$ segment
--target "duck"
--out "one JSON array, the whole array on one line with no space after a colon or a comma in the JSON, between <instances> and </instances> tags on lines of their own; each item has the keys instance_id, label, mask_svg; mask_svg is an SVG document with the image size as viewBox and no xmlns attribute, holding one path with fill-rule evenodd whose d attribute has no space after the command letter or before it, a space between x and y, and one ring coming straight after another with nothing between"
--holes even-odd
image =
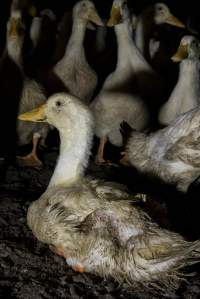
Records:
<instances>
[{"instance_id":1,"label":"duck","mask_svg":"<svg viewBox=\"0 0 200 299\"><path fill-rule=\"evenodd\" d=\"M177 83L174 88L168 100L164 103L159 112L158 116L160 124L165 126L171 123L177 116L194 108L200 104L200 73L199 75L200 67L200 44L199 40L195 36L187 35L182 37L179 47L176 53L171 58L175 63L180 62L179 67L179 75Z\"/></svg>"},{"instance_id":2,"label":"duck","mask_svg":"<svg viewBox=\"0 0 200 299\"><path fill-rule=\"evenodd\" d=\"M177 18L172 14L168 6L164 3L159 3L159 2L152 5L145 7L141 14L137 17L137 25L135 29L135 43L138 48L147 60L151 61L153 57L159 49L159 41L152 39L153 35L153 31L156 25L167 24L181 28L185 28L185 25Z\"/></svg>"},{"instance_id":3,"label":"duck","mask_svg":"<svg viewBox=\"0 0 200 299\"><path fill-rule=\"evenodd\" d=\"M157 107L158 103L155 103L155 99L162 99L161 94L161 88L164 95L164 86L161 78L152 68L143 56L136 46L132 38L133 33L130 13L126 0L114 0L111 10L111 15L106 26L114 27L115 33L117 38L118 52L117 64L115 70L106 79L101 90L94 100L91 102L90 106L94 114L96 123L95 134L100 140L95 162L98 164L111 164L104 157L104 149L107 141L116 146L122 146L122 137L120 131L120 124L123 120L127 122L133 127L138 130L144 130L149 126L150 118L150 111L157 111Z\"/></svg>"},{"instance_id":4,"label":"duck","mask_svg":"<svg viewBox=\"0 0 200 299\"><path fill-rule=\"evenodd\" d=\"M89 26L90 22L97 24L95 25L103 26L103 23L100 18L94 5L91 1L87 0L83 0L75 4L73 8L73 21L72 32L69 41L68 41L64 55L61 60L59 60L53 68L53 71L64 84L70 93L89 103L97 84L97 76L94 70L91 68L86 59L85 54L83 43L86 30L87 26Z\"/></svg>"},{"instance_id":5,"label":"duck","mask_svg":"<svg viewBox=\"0 0 200 299\"><path fill-rule=\"evenodd\" d=\"M20 10L12 12L7 24L7 54L8 56L16 66L21 74L22 80L22 84L20 97L18 101L18 107L17 111L21 113L25 112L27 109L31 109L46 101L46 96L43 87L37 82L35 80L28 77L26 75L23 68L23 61L22 57L23 53L23 44L25 31L25 27L23 23L22 16ZM18 120L16 125L17 137L17 144L20 146L28 144L32 142L33 146L31 151L28 155L24 156L18 156L17 159L21 164L32 167L39 168L42 166L42 162L40 160L37 155L37 146L40 142L44 141L47 135L48 131L48 126L43 124L25 123Z\"/></svg>"},{"instance_id":6,"label":"duck","mask_svg":"<svg viewBox=\"0 0 200 299\"><path fill-rule=\"evenodd\" d=\"M122 164L128 164L136 168L139 172L153 176L154 176L160 179L165 183L170 184L175 186L177 190L185 194L192 183L198 183L198 179L200 175L199 152L199 129L200 111L199 106L182 114L174 120L174 121L164 128L149 134L133 131L128 139L124 154L124 156L121 161Z\"/></svg>"},{"instance_id":7,"label":"duck","mask_svg":"<svg viewBox=\"0 0 200 299\"><path fill-rule=\"evenodd\" d=\"M200 241L188 242L180 235L160 227L154 222L137 203L137 197L141 194L131 195L124 186L114 182L100 181L94 178L88 178L84 174L88 164L94 131L94 119L91 111L87 105L69 93L59 93L51 96L44 105L18 116L21 121L41 122L45 121L58 129L60 136L60 151L53 175L46 190L39 199L30 204L27 214L27 223L32 232L38 240L48 245L53 252L65 258L67 265L80 273L87 272L106 277L112 277L120 283L127 282L131 285L138 288L159 285L172 287L179 282L182 274L178 271L183 267L199 261L200 252Z\"/></svg>"}]
</instances>

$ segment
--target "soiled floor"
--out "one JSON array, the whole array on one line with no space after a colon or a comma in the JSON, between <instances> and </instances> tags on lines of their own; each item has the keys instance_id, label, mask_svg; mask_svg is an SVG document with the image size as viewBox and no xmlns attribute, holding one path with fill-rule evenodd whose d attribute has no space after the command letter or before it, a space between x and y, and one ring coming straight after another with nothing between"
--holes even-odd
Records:
<instances>
[{"instance_id":1,"label":"soiled floor","mask_svg":"<svg viewBox=\"0 0 200 299\"><path fill-rule=\"evenodd\" d=\"M152 294L149 294L141 289L141 294L137 296L134 291L130 291L124 286L119 286L111 280L107 280L88 274L80 274L75 272L66 265L64 259L52 253L47 246L36 240L26 225L26 212L30 202L38 198L45 189L51 176L57 155L56 151L51 150L44 155L45 163L43 170L39 171L27 168L18 167L14 165L9 167L7 171L5 181L0 183L0 293L0 298L35 299L50 298L54 299L63 298L71 298L75 299L82 298L103 298L107 299L116 298L153 298ZM158 218L162 225L167 226L182 233L188 238L192 240L200 237L200 225L198 204L199 196L199 188L194 187L189 197L182 196L162 185L158 187L152 183L145 184L146 180L139 178L131 169L126 170L114 167L98 167L91 163L89 168L88 173L99 177L129 183L129 187L136 191L148 191L153 199L148 205L149 210L154 218ZM189 284L182 284L177 292L166 294L166 298L183 298L190 299L200 298L200 279L198 274L193 277L189 278ZM159 293L154 297L159 298L164 298ZM200 273L199 267L195 266L195 270ZM159 200L159 206L155 200L155 198ZM159 210L161 205L164 210ZM186 273L190 271L186 269Z\"/></svg>"}]
</instances>

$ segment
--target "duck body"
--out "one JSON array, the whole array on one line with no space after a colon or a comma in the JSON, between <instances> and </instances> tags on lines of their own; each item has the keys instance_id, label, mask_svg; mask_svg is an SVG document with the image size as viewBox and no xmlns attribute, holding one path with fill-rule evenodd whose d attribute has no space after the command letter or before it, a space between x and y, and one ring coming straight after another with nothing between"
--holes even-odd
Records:
<instances>
[{"instance_id":1,"label":"duck body","mask_svg":"<svg viewBox=\"0 0 200 299\"><path fill-rule=\"evenodd\" d=\"M149 217L134 201L137 197L129 194L124 186L111 182L105 182L84 177L84 170L87 166L91 146L94 127L94 122L90 109L70 94L60 93L49 98L46 104L39 108L23 114L18 117L25 121L40 121L45 120L50 124L56 126L59 131L61 140L59 157L54 172L47 189L41 197L30 205L27 215L27 222L34 235L41 241L49 245L52 250L66 259L67 264L77 271L94 273L103 276L111 276L121 283L126 282L138 287L159 284L163 286L172 287L179 282L180 274L178 269L197 261L200 254L200 242L187 242L180 235L161 228L155 223Z\"/></svg>"},{"instance_id":2,"label":"duck body","mask_svg":"<svg viewBox=\"0 0 200 299\"><path fill-rule=\"evenodd\" d=\"M128 142L126 150L128 159L133 166L137 168L141 172L157 176L167 183L176 185L177 189L183 192L187 192L189 185L199 177L200 173L200 165L198 160L199 150L198 142L199 138L199 121L200 113L199 108L197 108L180 115L178 118L165 128L149 135L144 134L137 132L133 132Z\"/></svg>"},{"instance_id":3,"label":"duck body","mask_svg":"<svg viewBox=\"0 0 200 299\"><path fill-rule=\"evenodd\" d=\"M73 13L73 20L72 33L67 45L65 53L62 59L55 65L53 69L55 73L63 82L67 88L70 93L76 96L81 99L88 104L96 87L97 83L97 76L95 72L89 65L86 59L83 43L86 29L89 18L87 15L88 20L82 17L82 13L81 10L85 11L87 7L89 13L95 13L97 23L100 24L100 19L97 14L94 5L89 1L83 0L74 6Z\"/></svg>"},{"instance_id":4,"label":"duck body","mask_svg":"<svg viewBox=\"0 0 200 299\"><path fill-rule=\"evenodd\" d=\"M41 85L34 80L26 78L25 80L24 78L24 84L22 90L20 102L19 109L18 113L20 114L25 112L25 111L33 109L38 106L46 102L46 97L43 89ZM25 145L31 143L34 134L38 134L38 136L42 137L44 142L47 135L49 129L47 124L39 123L29 123L18 120L17 124L18 144L21 145Z\"/></svg>"}]
</instances>

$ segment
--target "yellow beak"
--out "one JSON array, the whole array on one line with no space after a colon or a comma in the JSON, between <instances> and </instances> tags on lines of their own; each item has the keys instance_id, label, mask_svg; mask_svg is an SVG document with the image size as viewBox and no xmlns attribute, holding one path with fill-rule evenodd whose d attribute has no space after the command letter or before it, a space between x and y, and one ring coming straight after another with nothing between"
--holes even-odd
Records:
<instances>
[{"instance_id":1,"label":"yellow beak","mask_svg":"<svg viewBox=\"0 0 200 299\"><path fill-rule=\"evenodd\" d=\"M113 5L111 11L110 19L108 20L107 25L109 27L111 27L121 23L122 21L122 17L120 11L120 7L116 6Z\"/></svg>"},{"instance_id":2,"label":"yellow beak","mask_svg":"<svg viewBox=\"0 0 200 299\"><path fill-rule=\"evenodd\" d=\"M178 49L176 53L171 57L171 60L174 62L179 62L186 58L187 58L188 54L188 52L187 45L184 45L180 44Z\"/></svg>"},{"instance_id":3,"label":"yellow beak","mask_svg":"<svg viewBox=\"0 0 200 299\"><path fill-rule=\"evenodd\" d=\"M99 26L104 26L104 24L101 19L96 10L94 9L92 9L90 13L88 18L89 20L90 21Z\"/></svg>"},{"instance_id":4,"label":"yellow beak","mask_svg":"<svg viewBox=\"0 0 200 299\"><path fill-rule=\"evenodd\" d=\"M171 13L165 21L165 23L172 25L177 27L184 28L186 27L181 21L172 14Z\"/></svg>"},{"instance_id":5,"label":"yellow beak","mask_svg":"<svg viewBox=\"0 0 200 299\"><path fill-rule=\"evenodd\" d=\"M42 122L46 122L45 108L45 104L44 104L40 106L39 107L32 110L28 112L22 114L18 116L18 119L21 120L25 121Z\"/></svg>"}]
</instances>

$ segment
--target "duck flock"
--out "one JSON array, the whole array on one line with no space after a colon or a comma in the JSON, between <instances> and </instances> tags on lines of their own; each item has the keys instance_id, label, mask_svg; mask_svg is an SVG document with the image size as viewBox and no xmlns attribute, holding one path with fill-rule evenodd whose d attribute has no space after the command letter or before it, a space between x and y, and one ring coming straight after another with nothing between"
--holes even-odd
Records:
<instances>
[{"instance_id":1,"label":"duck flock","mask_svg":"<svg viewBox=\"0 0 200 299\"><path fill-rule=\"evenodd\" d=\"M193 190L197 191L200 174L200 43L196 35L180 20L174 15L165 3L156 3L145 7L140 14L135 14L126 0L114 0L112 4L107 18L101 16L91 0L80 0L60 18L49 8L38 10L33 1L23 0L12 0L5 35L5 44L0 41L0 85L1 107L0 130L1 141L0 156L0 173L2 181L10 165L14 163L20 173L25 168L34 168L40 173L45 166L38 152L42 146L43 156L48 152L48 138L55 132L59 132L59 141L53 140L53 146L59 148L59 154L50 180L41 196L30 204L26 212L29 233L36 237L37 241L48 245L50 250L64 259L67 266L80 273L91 273L101 277L114 279L120 286L126 284L128 289L144 293L151 291L150 299L159 291L161 299L167 296L166 291L176 290L193 274L192 267L200 261L200 239L192 240L155 220L152 216L154 207L157 207L157 216L164 222L165 209L164 204L159 205L160 199L152 201L151 196L159 187L161 198L167 188L171 188L174 202L179 202ZM91 162L97 169L111 169L119 174L128 171L131 175L120 180L113 175L113 181L90 172ZM146 190L136 192L137 176L141 177L144 182L153 180L150 193ZM162 26L166 26L169 34L175 32L177 38L172 38L170 48L160 36ZM21 149L27 146L30 151L25 153Z\"/></svg>"}]
</instances>

